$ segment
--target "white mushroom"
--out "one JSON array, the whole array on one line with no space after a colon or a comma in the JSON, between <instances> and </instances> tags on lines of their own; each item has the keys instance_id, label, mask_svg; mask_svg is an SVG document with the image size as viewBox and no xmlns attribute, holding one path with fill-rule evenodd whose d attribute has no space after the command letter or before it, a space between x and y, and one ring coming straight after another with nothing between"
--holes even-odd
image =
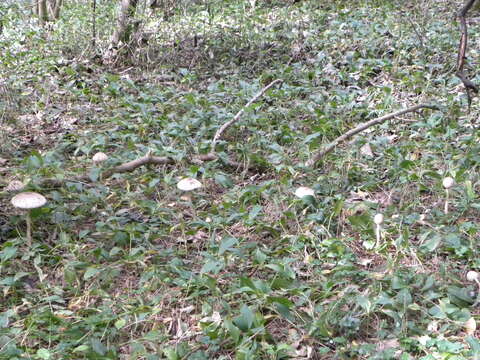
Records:
<instances>
[{"instance_id":1,"label":"white mushroom","mask_svg":"<svg viewBox=\"0 0 480 360\"><path fill-rule=\"evenodd\" d=\"M183 191L191 191L196 189L202 187L202 184L197 180L193 178L184 178L177 183L177 188Z\"/></svg>"},{"instance_id":2,"label":"white mushroom","mask_svg":"<svg viewBox=\"0 0 480 360\"><path fill-rule=\"evenodd\" d=\"M306 196L310 196L314 197L315 194L313 189L312 189L308 187L300 186L302 187L297 188L295 192L295 194L298 198L302 198Z\"/></svg>"},{"instance_id":3,"label":"white mushroom","mask_svg":"<svg viewBox=\"0 0 480 360\"><path fill-rule=\"evenodd\" d=\"M192 178L182 178L177 184L177 188L187 193L202 187L202 186L201 182L196 179ZM192 200L190 194L185 195L187 196L182 197L182 199L187 200L190 205L192 209L193 214L195 217L195 208L193 207Z\"/></svg>"},{"instance_id":4,"label":"white mushroom","mask_svg":"<svg viewBox=\"0 0 480 360\"><path fill-rule=\"evenodd\" d=\"M444 178L442 183L444 188L447 189L451 188L454 184L455 183L453 178L451 177L448 177Z\"/></svg>"},{"instance_id":5,"label":"white mushroom","mask_svg":"<svg viewBox=\"0 0 480 360\"><path fill-rule=\"evenodd\" d=\"M451 177L445 177L442 182L442 184L445 189L446 194L446 198L444 208L444 213L447 214L448 214L449 201L449 189L454 186L455 182L453 178Z\"/></svg>"},{"instance_id":6,"label":"white mushroom","mask_svg":"<svg viewBox=\"0 0 480 360\"><path fill-rule=\"evenodd\" d=\"M47 201L45 197L40 194L33 192L22 192L13 197L11 200L12 205L18 209L27 210L26 220L27 226L27 240L29 245L31 245L32 238L31 231L32 226L31 221L30 210L35 209L41 207L46 204Z\"/></svg>"},{"instance_id":7,"label":"white mushroom","mask_svg":"<svg viewBox=\"0 0 480 360\"><path fill-rule=\"evenodd\" d=\"M478 292L477 299L474 304L475 307L477 303L478 303L480 295L480 275L478 272L474 271L468 271L466 275L466 277L467 281L476 283L478 287Z\"/></svg>"},{"instance_id":8,"label":"white mushroom","mask_svg":"<svg viewBox=\"0 0 480 360\"><path fill-rule=\"evenodd\" d=\"M468 271L466 275L466 279L471 282L479 282L480 280L480 276L478 272L474 271Z\"/></svg>"},{"instance_id":9,"label":"white mushroom","mask_svg":"<svg viewBox=\"0 0 480 360\"><path fill-rule=\"evenodd\" d=\"M377 248L380 244L381 240L381 225L382 225L384 221L384 217L383 214L379 213L377 213L374 217L375 228L376 238L376 246Z\"/></svg>"},{"instance_id":10,"label":"white mushroom","mask_svg":"<svg viewBox=\"0 0 480 360\"><path fill-rule=\"evenodd\" d=\"M101 152L96 152L92 158L93 163L96 165L97 165L107 160L108 160L108 156L105 153Z\"/></svg>"}]
</instances>

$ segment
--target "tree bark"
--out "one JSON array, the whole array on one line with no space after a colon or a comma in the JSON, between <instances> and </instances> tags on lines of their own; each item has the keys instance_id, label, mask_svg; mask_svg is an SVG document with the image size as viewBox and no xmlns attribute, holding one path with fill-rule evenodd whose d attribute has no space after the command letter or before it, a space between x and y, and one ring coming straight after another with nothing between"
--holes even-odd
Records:
<instances>
[{"instance_id":1,"label":"tree bark","mask_svg":"<svg viewBox=\"0 0 480 360\"><path fill-rule=\"evenodd\" d=\"M38 0L38 14L40 22L40 24L44 24L48 21L47 4L47 0Z\"/></svg>"},{"instance_id":2,"label":"tree bark","mask_svg":"<svg viewBox=\"0 0 480 360\"><path fill-rule=\"evenodd\" d=\"M63 5L63 0L56 0L53 8L52 19L56 20L59 19L60 15L61 6Z\"/></svg>"},{"instance_id":3,"label":"tree bark","mask_svg":"<svg viewBox=\"0 0 480 360\"><path fill-rule=\"evenodd\" d=\"M32 0L32 11L33 15L38 16L39 12L39 7L38 0Z\"/></svg>"},{"instance_id":4,"label":"tree bark","mask_svg":"<svg viewBox=\"0 0 480 360\"><path fill-rule=\"evenodd\" d=\"M133 19L136 11L138 0L122 0L121 9L117 24L117 27L112 38L112 46L117 48L120 43L127 44L130 42L132 33L135 28Z\"/></svg>"}]
</instances>

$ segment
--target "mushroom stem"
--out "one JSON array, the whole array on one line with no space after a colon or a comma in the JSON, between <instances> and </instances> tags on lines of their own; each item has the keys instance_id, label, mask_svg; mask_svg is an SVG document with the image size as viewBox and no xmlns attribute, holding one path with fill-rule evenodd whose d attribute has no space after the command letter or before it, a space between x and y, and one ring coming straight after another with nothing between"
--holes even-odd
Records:
<instances>
[{"instance_id":1,"label":"mushroom stem","mask_svg":"<svg viewBox=\"0 0 480 360\"><path fill-rule=\"evenodd\" d=\"M28 246L30 247L32 243L32 230L31 232L32 227L32 223L30 213L30 211L28 211L26 216L27 232L27 234L26 232Z\"/></svg>"},{"instance_id":2,"label":"mushroom stem","mask_svg":"<svg viewBox=\"0 0 480 360\"><path fill-rule=\"evenodd\" d=\"M376 242L375 247L377 248L381 243L381 227L384 221L384 217L383 214L379 213L377 213L374 217L373 222L374 220L375 226Z\"/></svg>"},{"instance_id":3,"label":"mushroom stem","mask_svg":"<svg viewBox=\"0 0 480 360\"><path fill-rule=\"evenodd\" d=\"M480 281L477 277L475 280L476 285L477 283L478 289L477 294L474 304L471 306L474 308L479 304L480 300Z\"/></svg>"},{"instance_id":4,"label":"mushroom stem","mask_svg":"<svg viewBox=\"0 0 480 360\"><path fill-rule=\"evenodd\" d=\"M380 224L376 224L376 243L375 247L378 247L380 245L381 241L381 226Z\"/></svg>"},{"instance_id":5,"label":"mushroom stem","mask_svg":"<svg viewBox=\"0 0 480 360\"><path fill-rule=\"evenodd\" d=\"M449 190L447 189L445 189L446 193L446 198L444 208L444 213L447 214L448 214L449 202L448 204L449 200Z\"/></svg>"}]
</instances>

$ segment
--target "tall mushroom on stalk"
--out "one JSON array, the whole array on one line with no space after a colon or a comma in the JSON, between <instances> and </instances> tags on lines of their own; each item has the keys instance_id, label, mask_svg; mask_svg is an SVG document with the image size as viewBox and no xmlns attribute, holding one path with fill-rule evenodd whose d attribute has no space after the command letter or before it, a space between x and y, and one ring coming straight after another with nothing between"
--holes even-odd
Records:
<instances>
[{"instance_id":1,"label":"tall mushroom on stalk","mask_svg":"<svg viewBox=\"0 0 480 360\"><path fill-rule=\"evenodd\" d=\"M449 189L453 187L455 183L454 179L451 177L447 177L443 179L442 184L445 189L446 195L445 203L444 208L444 213L447 214L448 214L449 210Z\"/></svg>"},{"instance_id":2,"label":"tall mushroom on stalk","mask_svg":"<svg viewBox=\"0 0 480 360\"><path fill-rule=\"evenodd\" d=\"M381 243L381 231L382 225L384 221L384 217L383 214L379 213L377 213L374 217L375 229L376 239L376 243L375 247L377 247L378 248Z\"/></svg>"},{"instance_id":3,"label":"tall mushroom on stalk","mask_svg":"<svg viewBox=\"0 0 480 360\"><path fill-rule=\"evenodd\" d=\"M92 181L96 181L100 178L101 181L101 174L102 176L101 168L104 162L108 161L108 155L102 152L98 152L93 155L92 160L94 166L91 170L90 174L90 178Z\"/></svg>"},{"instance_id":4,"label":"tall mushroom on stalk","mask_svg":"<svg viewBox=\"0 0 480 360\"><path fill-rule=\"evenodd\" d=\"M192 191L202 187L202 186L201 182L196 179L192 178L184 178L177 183L177 187L178 189L187 193L186 198L192 209L194 216L195 214L195 210L192 203L192 199L190 194L188 194Z\"/></svg>"},{"instance_id":5,"label":"tall mushroom on stalk","mask_svg":"<svg viewBox=\"0 0 480 360\"><path fill-rule=\"evenodd\" d=\"M27 242L30 247L32 240L31 228L32 228L31 214L31 210L41 207L45 205L47 201L45 197L40 194L33 192L23 192L14 196L11 200L12 205L16 208L27 211L26 217L27 229Z\"/></svg>"}]
</instances>

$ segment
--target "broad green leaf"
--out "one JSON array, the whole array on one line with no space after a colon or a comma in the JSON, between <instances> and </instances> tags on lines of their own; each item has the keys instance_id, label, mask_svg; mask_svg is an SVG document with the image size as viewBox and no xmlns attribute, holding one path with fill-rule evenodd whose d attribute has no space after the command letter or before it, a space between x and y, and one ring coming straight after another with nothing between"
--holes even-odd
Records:
<instances>
[{"instance_id":1,"label":"broad green leaf","mask_svg":"<svg viewBox=\"0 0 480 360\"><path fill-rule=\"evenodd\" d=\"M210 260L203 265L200 272L203 273L210 273L217 274L223 267L223 262L220 261Z\"/></svg>"},{"instance_id":2,"label":"broad green leaf","mask_svg":"<svg viewBox=\"0 0 480 360\"><path fill-rule=\"evenodd\" d=\"M258 215L262 210L263 207L259 205L254 205L256 206L253 206L249 213L248 220L250 222L252 222Z\"/></svg>"},{"instance_id":3,"label":"broad green leaf","mask_svg":"<svg viewBox=\"0 0 480 360\"><path fill-rule=\"evenodd\" d=\"M48 360L52 358L52 353L48 350L44 348L42 348L36 351L38 352L36 353L39 358L43 360Z\"/></svg>"},{"instance_id":4,"label":"broad green leaf","mask_svg":"<svg viewBox=\"0 0 480 360\"><path fill-rule=\"evenodd\" d=\"M234 184L230 178L222 174L218 174L216 175L215 176L215 182L225 188L229 188L233 187Z\"/></svg>"},{"instance_id":5,"label":"broad green leaf","mask_svg":"<svg viewBox=\"0 0 480 360\"><path fill-rule=\"evenodd\" d=\"M235 326L231 320L225 319L224 322L225 326L228 331L229 335L231 336L235 343L238 343L240 339L241 335L241 333L239 329Z\"/></svg>"},{"instance_id":6,"label":"broad green leaf","mask_svg":"<svg viewBox=\"0 0 480 360\"><path fill-rule=\"evenodd\" d=\"M238 239L237 239L233 237L227 237L223 239L222 239L221 243L219 247L219 252L218 250L219 255L223 255L225 252L229 250L238 243Z\"/></svg>"},{"instance_id":7,"label":"broad green leaf","mask_svg":"<svg viewBox=\"0 0 480 360\"><path fill-rule=\"evenodd\" d=\"M84 280L88 280L95 276L101 272L101 270L95 267L88 267L83 276Z\"/></svg>"},{"instance_id":8,"label":"broad green leaf","mask_svg":"<svg viewBox=\"0 0 480 360\"><path fill-rule=\"evenodd\" d=\"M9 247L5 247L1 252L0 250L0 261L4 262L12 258L16 255L17 251L17 247L11 246L7 246Z\"/></svg>"},{"instance_id":9,"label":"broad green leaf","mask_svg":"<svg viewBox=\"0 0 480 360\"><path fill-rule=\"evenodd\" d=\"M234 320L235 325L243 331L247 331L248 330L252 327L254 319L254 315L250 308L247 305L243 304L240 310L240 316L237 316Z\"/></svg>"}]
</instances>

